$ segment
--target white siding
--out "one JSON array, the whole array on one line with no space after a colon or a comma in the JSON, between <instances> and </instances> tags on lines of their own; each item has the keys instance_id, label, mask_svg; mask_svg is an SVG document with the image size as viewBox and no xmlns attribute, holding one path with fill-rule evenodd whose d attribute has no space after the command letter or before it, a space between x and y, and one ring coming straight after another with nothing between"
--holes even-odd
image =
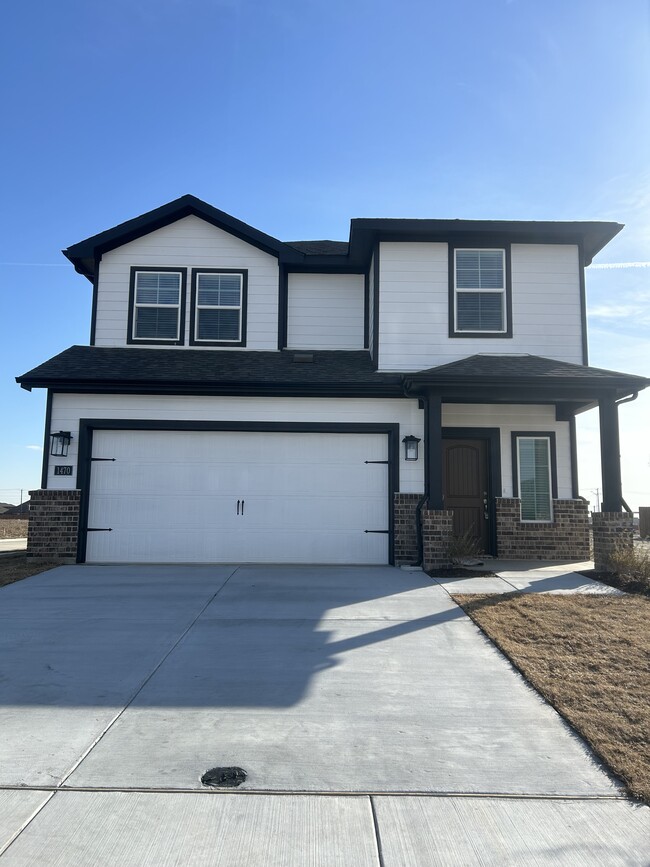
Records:
<instances>
[{"instance_id":1,"label":"white siding","mask_svg":"<svg viewBox=\"0 0 650 867\"><path fill-rule=\"evenodd\" d=\"M290 349L326 349L355 350L364 348L364 276L356 274L342 275L289 273L288 278L288 321L287 344Z\"/></svg>"},{"instance_id":2,"label":"white siding","mask_svg":"<svg viewBox=\"0 0 650 867\"><path fill-rule=\"evenodd\" d=\"M70 430L73 437L68 458L50 458L48 488L72 489L76 483L79 418L114 418L150 420L310 422L385 423L398 423L400 427L400 440L409 433L423 439L423 415L416 400L399 399L272 398L124 395L53 394L51 430ZM416 462L405 462L400 442L400 491L405 492L421 492L423 488L423 457ZM53 476L55 463L73 465L72 477Z\"/></svg>"},{"instance_id":3,"label":"white siding","mask_svg":"<svg viewBox=\"0 0 650 867\"><path fill-rule=\"evenodd\" d=\"M572 497L570 443L569 422L556 422L554 406L449 404L443 405L442 416L444 427L487 427L500 428L502 488L502 497L513 497L511 434L514 431L555 431L559 499Z\"/></svg>"},{"instance_id":4,"label":"white siding","mask_svg":"<svg viewBox=\"0 0 650 867\"><path fill-rule=\"evenodd\" d=\"M185 346L168 348L188 348L189 340L191 268L203 267L208 268L248 269L247 350L277 350L278 263L276 258L195 216L188 216L105 254L100 263L95 344L102 346L126 346L130 270L131 266L166 267L183 267L187 269L187 289L185 335Z\"/></svg>"},{"instance_id":5,"label":"white siding","mask_svg":"<svg viewBox=\"0 0 650 867\"><path fill-rule=\"evenodd\" d=\"M51 430L71 430L73 438L67 459L50 457L48 488L70 489L75 487L79 423L79 418L115 418L149 420L232 421L398 423L400 427L400 440L409 433L423 439L423 415L415 400L397 399L275 398L122 395L53 394ZM558 481L558 493L561 498L572 497L571 479L569 423L555 421L555 412L552 406L443 404L443 427L492 427L501 429L501 457L503 496L512 496L511 431L554 431L556 435ZM424 448L420 447L420 459L416 462L405 462L400 441L400 492L419 493L423 492ZM72 477L53 476L56 463L73 465Z\"/></svg>"},{"instance_id":6,"label":"white siding","mask_svg":"<svg viewBox=\"0 0 650 867\"><path fill-rule=\"evenodd\" d=\"M578 252L576 245L511 245L513 338L449 338L448 333L448 246L443 243L417 243L385 242L380 245L379 369L395 371L424 369L457 360L476 353L528 353L580 364L582 359L579 265Z\"/></svg>"}]
</instances>

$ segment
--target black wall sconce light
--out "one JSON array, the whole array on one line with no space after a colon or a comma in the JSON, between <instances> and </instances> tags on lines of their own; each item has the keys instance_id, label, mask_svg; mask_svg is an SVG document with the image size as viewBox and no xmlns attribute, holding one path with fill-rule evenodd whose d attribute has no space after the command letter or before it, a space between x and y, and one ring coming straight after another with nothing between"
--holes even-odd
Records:
<instances>
[{"instance_id":1,"label":"black wall sconce light","mask_svg":"<svg viewBox=\"0 0 650 867\"><path fill-rule=\"evenodd\" d=\"M418 461L418 445L421 439L408 434L402 441L404 445L404 457L406 461Z\"/></svg>"},{"instance_id":2,"label":"black wall sconce light","mask_svg":"<svg viewBox=\"0 0 650 867\"><path fill-rule=\"evenodd\" d=\"M58 431L60 432L50 434L51 440L51 449L50 453L52 456L63 457L67 457L69 447L72 437L70 431Z\"/></svg>"}]
</instances>

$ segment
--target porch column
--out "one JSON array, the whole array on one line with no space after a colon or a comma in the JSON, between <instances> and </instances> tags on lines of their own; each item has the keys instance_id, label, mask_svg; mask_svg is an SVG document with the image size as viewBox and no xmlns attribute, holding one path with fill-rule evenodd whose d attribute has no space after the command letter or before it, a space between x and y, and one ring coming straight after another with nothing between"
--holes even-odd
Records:
<instances>
[{"instance_id":1,"label":"porch column","mask_svg":"<svg viewBox=\"0 0 650 867\"><path fill-rule=\"evenodd\" d=\"M622 490L618 417L618 408L613 396L599 398L600 443L603 495L602 512L622 512Z\"/></svg>"},{"instance_id":2,"label":"porch column","mask_svg":"<svg viewBox=\"0 0 650 867\"><path fill-rule=\"evenodd\" d=\"M444 510L442 480L442 420L441 409L442 401L440 395L428 393L425 409L425 456L426 490L428 494L428 510Z\"/></svg>"}]
</instances>

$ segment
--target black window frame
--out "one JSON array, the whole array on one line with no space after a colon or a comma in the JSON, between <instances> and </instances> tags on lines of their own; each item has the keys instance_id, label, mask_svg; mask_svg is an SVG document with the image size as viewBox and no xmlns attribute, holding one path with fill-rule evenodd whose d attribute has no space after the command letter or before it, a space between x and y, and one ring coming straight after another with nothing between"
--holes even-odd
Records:
<instances>
[{"instance_id":1,"label":"black window frame","mask_svg":"<svg viewBox=\"0 0 650 867\"><path fill-rule=\"evenodd\" d=\"M210 268L192 268L191 275L191 304L189 345L196 346L245 347L247 336L247 307L248 285L248 269ZM196 337L196 325L198 309L197 302L197 294L198 278L199 274L237 274L241 276L242 280L240 314L240 341L217 341L201 340Z\"/></svg>"},{"instance_id":2,"label":"black window frame","mask_svg":"<svg viewBox=\"0 0 650 867\"><path fill-rule=\"evenodd\" d=\"M467 338L508 339L513 337L512 318L512 289L511 244L500 242L487 245L484 241L477 240L477 243L448 243L448 283L449 289L448 302L448 337L453 338ZM504 283L504 302L505 330L498 332L477 330L473 331L464 330L460 331L456 328L456 250L498 250L504 252Z\"/></svg>"},{"instance_id":3,"label":"black window frame","mask_svg":"<svg viewBox=\"0 0 650 867\"><path fill-rule=\"evenodd\" d=\"M513 497L521 499L519 485L518 446L517 442L519 438L545 438L549 440L551 484L550 490L551 498L551 519L519 519L524 523L539 523L550 524L555 522L553 503L558 497L556 434L552 431L511 431L511 441L513 484Z\"/></svg>"},{"instance_id":4,"label":"black window frame","mask_svg":"<svg viewBox=\"0 0 650 867\"><path fill-rule=\"evenodd\" d=\"M181 267L155 266L131 266L130 271L128 320L127 325L127 344L142 345L173 346L181 346L185 344L186 289L187 277L187 268ZM181 274L180 289L178 335L178 339L150 338L138 338L133 336L135 320L135 294L136 274L141 272L156 273L177 273Z\"/></svg>"}]
</instances>

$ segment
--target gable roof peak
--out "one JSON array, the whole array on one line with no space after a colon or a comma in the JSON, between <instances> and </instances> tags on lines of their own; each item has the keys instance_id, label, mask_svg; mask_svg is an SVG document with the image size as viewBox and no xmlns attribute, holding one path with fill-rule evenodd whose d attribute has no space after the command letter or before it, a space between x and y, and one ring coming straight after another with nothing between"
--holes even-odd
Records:
<instances>
[{"instance_id":1,"label":"gable roof peak","mask_svg":"<svg viewBox=\"0 0 650 867\"><path fill-rule=\"evenodd\" d=\"M88 238L63 250L64 255L71 261L77 271L91 278L95 271L97 259L104 253L173 223L187 216L194 215L272 255L278 256L284 246L281 241L218 209L191 194L184 195L148 212Z\"/></svg>"}]
</instances>

